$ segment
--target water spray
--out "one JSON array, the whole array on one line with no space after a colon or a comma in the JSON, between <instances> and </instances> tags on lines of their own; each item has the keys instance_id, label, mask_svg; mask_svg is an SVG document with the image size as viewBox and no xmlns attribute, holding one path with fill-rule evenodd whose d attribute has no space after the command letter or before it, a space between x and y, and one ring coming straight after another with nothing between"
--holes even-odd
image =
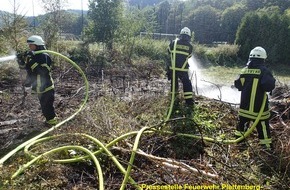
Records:
<instances>
[{"instance_id":1,"label":"water spray","mask_svg":"<svg viewBox=\"0 0 290 190\"><path fill-rule=\"evenodd\" d=\"M30 51L20 51L18 52L17 50L16 54L11 55L3 57L0 57L0 63L1 63L14 60L17 58L20 59L24 58L32 52ZM34 53L33 51L32 53Z\"/></svg>"},{"instance_id":2,"label":"water spray","mask_svg":"<svg viewBox=\"0 0 290 190\"><path fill-rule=\"evenodd\" d=\"M16 59L16 55L12 55L8 56L2 57L0 59L0 63L2 63L7 61L11 61L15 59Z\"/></svg>"},{"instance_id":3,"label":"water spray","mask_svg":"<svg viewBox=\"0 0 290 190\"><path fill-rule=\"evenodd\" d=\"M189 65L189 74L191 83L196 95L201 95L211 99L214 99L225 102L235 105L239 104L240 98L240 93L236 88L232 88L230 85L226 84L217 84L208 80L206 76L204 76L201 70L202 69L201 65L196 58L192 56L188 61Z\"/></svg>"}]
</instances>

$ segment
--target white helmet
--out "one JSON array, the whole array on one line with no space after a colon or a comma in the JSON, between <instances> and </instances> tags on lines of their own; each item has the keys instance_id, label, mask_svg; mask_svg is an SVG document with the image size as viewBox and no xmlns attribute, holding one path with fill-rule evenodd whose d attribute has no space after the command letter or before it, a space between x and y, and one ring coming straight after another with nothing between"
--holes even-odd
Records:
<instances>
[{"instance_id":1,"label":"white helmet","mask_svg":"<svg viewBox=\"0 0 290 190\"><path fill-rule=\"evenodd\" d=\"M27 43L30 44L34 44L38 46L44 46L45 44L44 40L42 39L43 38L37 35L33 35L31 36L27 39Z\"/></svg>"},{"instance_id":2,"label":"white helmet","mask_svg":"<svg viewBox=\"0 0 290 190\"><path fill-rule=\"evenodd\" d=\"M259 46L257 47L256 47L253 49L251 51L249 55L249 58L254 58L265 59L267 58L267 54L264 48L263 48Z\"/></svg>"},{"instance_id":3,"label":"white helmet","mask_svg":"<svg viewBox=\"0 0 290 190\"><path fill-rule=\"evenodd\" d=\"M188 27L184 27L180 32L180 34L184 34L189 36L190 38L191 36L191 32L189 28Z\"/></svg>"}]
</instances>

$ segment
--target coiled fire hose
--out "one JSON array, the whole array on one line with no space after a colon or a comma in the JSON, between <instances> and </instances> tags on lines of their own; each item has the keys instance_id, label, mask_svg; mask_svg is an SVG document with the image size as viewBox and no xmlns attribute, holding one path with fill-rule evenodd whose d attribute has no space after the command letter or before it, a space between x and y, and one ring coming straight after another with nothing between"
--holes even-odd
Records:
<instances>
[{"instance_id":1,"label":"coiled fire hose","mask_svg":"<svg viewBox=\"0 0 290 190\"><path fill-rule=\"evenodd\" d=\"M100 147L100 150L96 152L93 152L81 146L72 145L55 148L42 154L37 156L33 155L29 152L29 148L33 145L41 142L63 136L63 135L45 137L41 138L54 130L58 128L75 117L78 113L82 111L88 99L89 84L85 74L77 64L70 59L63 55L59 53L53 51L47 50L42 50L40 51L34 52L35 54L44 53L48 53L59 56L67 61L75 67L81 75L85 83L85 96L80 106L75 113L74 113L66 119L40 134L32 138L18 146L0 159L0 167L3 167L4 162L6 161L17 152L24 148L24 152L28 154L31 158L33 159L24 165L17 171L12 175L11 179L15 178L20 174L27 168L37 161L44 158L49 155L62 151L75 149L83 152L87 154L87 156L79 157L63 160L53 160L53 162L60 163L67 163L83 161L84 158L91 158L96 166L98 172L99 186L99 190L104 190L104 180L102 174L102 170L96 155L105 152L113 161L119 169L124 175L124 179L122 185L120 189L124 189L128 181L138 189L141 189L137 184L130 176L131 169L135 158L136 151L138 147L142 133L149 129L148 127L145 127L139 131L131 132L121 136L117 138L110 143L106 147L97 139L93 137L86 134L80 134L78 133L73 135L86 137L91 140ZM126 171L116 158L108 149L119 141L123 139L133 135L137 135L128 167Z\"/></svg>"},{"instance_id":2,"label":"coiled fire hose","mask_svg":"<svg viewBox=\"0 0 290 190\"><path fill-rule=\"evenodd\" d=\"M49 129L25 142L18 146L0 159L0 166L1 168L6 160L7 160L17 152L24 148L24 152L33 159L21 167L12 175L11 179L15 178L35 162L45 158L45 157L58 152L63 151L74 150L78 150L86 153L86 156L80 156L72 158L60 160L51 160L55 163L70 163L83 161L85 159L90 158L94 163L96 167L98 174L99 186L99 190L104 190L104 181L102 171L102 169L96 156L104 152L109 156L118 168L124 175L124 178L120 189L124 190L128 181L137 189L141 189L136 182L132 179L130 175L133 164L140 140L142 134L147 133L154 133L159 130L157 128L166 122L170 121L169 119L171 115L173 108L175 96L175 89L174 84L172 88L171 101L169 110L167 114L165 122L151 127L144 127L139 131L135 131L124 134L110 142L106 146L97 139L89 135L81 133L69 134L64 134L46 137L42 137L44 136L61 126L75 117L78 113L82 111L88 99L88 94L89 84L85 74L77 64L70 59L63 55L59 53L53 51L47 50L36 51L35 54L42 53L48 53L59 56L67 61L75 67L81 75L85 83L85 96L82 102L77 111L67 118ZM28 149L35 144L61 137L66 135L71 135L84 137L94 142L100 149L97 151L93 152L86 148L81 146L71 145L55 148L39 155L34 155ZM136 136L131 155L127 168L127 170L123 167L117 159L109 150L110 147L122 140L132 136ZM213 142L220 142L228 144L235 143L239 142L251 134L251 133L255 128L260 119L264 109L266 101L266 95L265 93L261 108L257 117L254 123L246 132L243 136L237 139L232 140L228 139L220 139L208 137L202 137L197 135L178 133L174 135L188 137L198 139L202 139L206 141ZM162 133L173 134L173 132L169 131L162 131ZM175 70L173 70L173 83L175 80Z\"/></svg>"}]
</instances>

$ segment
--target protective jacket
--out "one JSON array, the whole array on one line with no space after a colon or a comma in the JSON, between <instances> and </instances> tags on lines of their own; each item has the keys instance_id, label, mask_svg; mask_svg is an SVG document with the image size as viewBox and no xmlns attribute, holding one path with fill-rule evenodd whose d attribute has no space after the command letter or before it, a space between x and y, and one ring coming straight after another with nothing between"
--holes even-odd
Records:
<instances>
[{"instance_id":1,"label":"protective jacket","mask_svg":"<svg viewBox=\"0 0 290 190\"><path fill-rule=\"evenodd\" d=\"M271 73L264 65L262 59L252 59L247 65L246 67L242 69L240 76L234 82L235 87L241 92L241 97L239 115L253 120L257 117L261 107L263 99L267 92L272 91L275 87L275 79ZM268 96L267 98L266 105L260 120L269 119L270 115L268 104Z\"/></svg>"},{"instance_id":2,"label":"protective jacket","mask_svg":"<svg viewBox=\"0 0 290 190\"><path fill-rule=\"evenodd\" d=\"M26 62L25 67L27 71L29 82L32 87L32 90L36 92L38 94L44 93L50 90L54 89L53 78L52 80L51 73L51 66L52 62L50 56L46 53L39 53L41 54L36 54L28 55L25 62Z\"/></svg>"},{"instance_id":3,"label":"protective jacket","mask_svg":"<svg viewBox=\"0 0 290 190\"><path fill-rule=\"evenodd\" d=\"M168 77L171 81L171 92L175 94L178 90L178 78L182 81L184 93L184 98L186 102L187 105L193 105L193 96L192 85L188 75L188 69L189 67L188 60L192 55L193 47L190 43L189 40L181 38L181 39L177 38L170 43L168 49L168 53L170 54L171 60L168 70ZM175 78L173 81L173 75L174 77L173 72L175 73ZM175 86L175 92L173 92L173 86Z\"/></svg>"},{"instance_id":4,"label":"protective jacket","mask_svg":"<svg viewBox=\"0 0 290 190\"><path fill-rule=\"evenodd\" d=\"M24 55L24 59L20 56L18 57L18 61L20 68L26 69L27 73L27 77L24 85L27 87L31 86L33 91L37 93L40 103L42 112L46 119L46 124L53 125L57 123L56 116L53 105L54 99L54 85L53 80L51 76L51 67L52 61L50 57L47 53L43 53L35 54L33 52L29 52Z\"/></svg>"},{"instance_id":5,"label":"protective jacket","mask_svg":"<svg viewBox=\"0 0 290 190\"><path fill-rule=\"evenodd\" d=\"M260 144L267 149L272 149L272 141L270 133L270 129L269 120L270 114L268 102L268 97L266 93L272 91L275 87L275 79L271 73L264 65L264 59L251 59L248 63L246 67L242 69L240 76L234 82L235 87L241 92L241 97L239 115L239 123L237 126L235 134L238 137L243 136L249 126L249 121L252 121L256 119L260 111L263 101L263 100L266 95L266 104L262 114L256 126L258 134L258 138L260 139Z\"/></svg>"},{"instance_id":6,"label":"protective jacket","mask_svg":"<svg viewBox=\"0 0 290 190\"><path fill-rule=\"evenodd\" d=\"M171 62L170 69L174 68L173 67L178 71L188 71L189 66L188 64L188 60L192 55L193 47L188 40L178 39L178 38L174 40L169 44L168 51L170 54L171 58Z\"/></svg>"}]
</instances>

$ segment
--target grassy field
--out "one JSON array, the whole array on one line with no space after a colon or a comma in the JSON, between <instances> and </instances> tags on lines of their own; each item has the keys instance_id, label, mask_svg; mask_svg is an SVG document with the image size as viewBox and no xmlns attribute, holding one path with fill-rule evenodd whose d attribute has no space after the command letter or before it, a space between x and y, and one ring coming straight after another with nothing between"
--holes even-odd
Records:
<instances>
[{"instance_id":1,"label":"grassy field","mask_svg":"<svg viewBox=\"0 0 290 190\"><path fill-rule=\"evenodd\" d=\"M200 69L200 74L201 74L200 78L216 84L231 85L232 85L234 80L236 79L242 68L243 67L225 67L217 66L213 66L208 68ZM289 68L285 67L282 69L281 67L277 67L277 68L271 70L273 74L277 81L277 84L285 84L289 86L290 84L290 66Z\"/></svg>"}]
</instances>

